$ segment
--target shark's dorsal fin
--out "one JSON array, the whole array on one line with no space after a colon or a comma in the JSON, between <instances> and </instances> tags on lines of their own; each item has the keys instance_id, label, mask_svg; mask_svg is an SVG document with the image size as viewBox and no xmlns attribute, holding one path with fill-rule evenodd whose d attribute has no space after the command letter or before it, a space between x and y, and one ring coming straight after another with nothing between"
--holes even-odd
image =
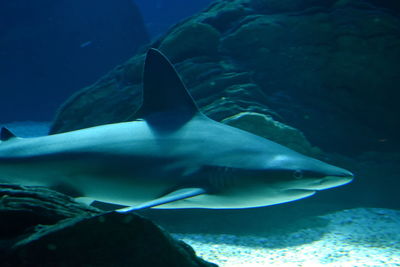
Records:
<instances>
[{"instance_id":1,"label":"shark's dorsal fin","mask_svg":"<svg viewBox=\"0 0 400 267\"><path fill-rule=\"evenodd\" d=\"M4 127L2 127L0 131L0 141L7 141L11 139L16 138L16 135L9 130L8 128Z\"/></svg>"},{"instance_id":2,"label":"shark's dorsal fin","mask_svg":"<svg viewBox=\"0 0 400 267\"><path fill-rule=\"evenodd\" d=\"M179 123L184 123L200 112L192 97L186 88L170 61L159 51L151 47L147 53L144 66L143 79L143 100L141 108L137 111L137 117L143 118L147 120L154 114L165 113L170 112L176 115L179 114Z\"/></svg>"}]
</instances>

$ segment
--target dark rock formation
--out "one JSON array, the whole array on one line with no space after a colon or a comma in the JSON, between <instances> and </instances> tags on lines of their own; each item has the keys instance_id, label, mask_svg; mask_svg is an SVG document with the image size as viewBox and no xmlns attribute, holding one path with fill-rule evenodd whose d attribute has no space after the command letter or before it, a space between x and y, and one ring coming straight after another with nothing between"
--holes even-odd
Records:
<instances>
[{"instance_id":1,"label":"dark rock formation","mask_svg":"<svg viewBox=\"0 0 400 267\"><path fill-rule=\"evenodd\" d=\"M396 0L369 0L367 1L377 6L384 8L389 12L391 12L398 15L400 14L400 2Z\"/></svg>"},{"instance_id":2,"label":"dark rock formation","mask_svg":"<svg viewBox=\"0 0 400 267\"><path fill-rule=\"evenodd\" d=\"M210 4L214 0L202 0L190 1L190 3L186 0L134 0L142 12L145 23L150 35L153 37L157 37L167 31L170 26L180 21L185 18L190 16L200 11Z\"/></svg>"},{"instance_id":3,"label":"dark rock formation","mask_svg":"<svg viewBox=\"0 0 400 267\"><path fill-rule=\"evenodd\" d=\"M247 111L261 113L286 124L299 128L313 143L326 150L347 153L357 153L367 150L394 150L396 144L399 121L396 117L399 112L397 103L398 95L400 51L400 19L364 1L319 1L309 0L285 1L261 0L236 0L232 1L216 1L206 10L176 25L164 36L154 42L151 46L161 49L174 63L202 110L211 117L220 121L236 114ZM60 110L52 127L51 134L106 123L130 120L140 103L141 66L144 54L139 54L112 71L97 83L84 89L68 100ZM312 149L305 143L302 150L312 154Z\"/></svg>"},{"instance_id":4,"label":"dark rock formation","mask_svg":"<svg viewBox=\"0 0 400 267\"><path fill-rule=\"evenodd\" d=\"M166 232L150 221L133 213L125 214L110 212L105 213L97 209L77 203L72 198L49 189L37 187L23 187L11 185L0 185L0 260L3 266L144 266L180 266L207 267L216 266L197 257L191 247L183 242L174 239Z\"/></svg>"}]
</instances>

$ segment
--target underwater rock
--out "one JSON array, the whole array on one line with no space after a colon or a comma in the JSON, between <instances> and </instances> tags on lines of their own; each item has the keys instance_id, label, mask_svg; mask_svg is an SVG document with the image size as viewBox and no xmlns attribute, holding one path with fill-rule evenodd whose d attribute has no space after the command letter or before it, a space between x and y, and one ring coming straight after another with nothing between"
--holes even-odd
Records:
<instances>
[{"instance_id":1,"label":"underwater rock","mask_svg":"<svg viewBox=\"0 0 400 267\"><path fill-rule=\"evenodd\" d=\"M186 25L186 24L181 27L177 28L168 35L160 44L159 49L167 55L172 62L181 61L185 59L200 56L212 56L217 55L220 36L218 31L208 24L200 23L194 23Z\"/></svg>"},{"instance_id":2,"label":"underwater rock","mask_svg":"<svg viewBox=\"0 0 400 267\"><path fill-rule=\"evenodd\" d=\"M36 187L24 187L12 185L0 185L0 222L1 226L0 239L0 259L3 266L180 266L207 267L216 266L197 257L193 249L183 242L172 238L169 234L149 220L133 213L125 214L114 212L105 212L76 202L70 197L46 188Z\"/></svg>"},{"instance_id":3,"label":"underwater rock","mask_svg":"<svg viewBox=\"0 0 400 267\"><path fill-rule=\"evenodd\" d=\"M336 151L348 152L352 150L366 149L366 144L375 149L378 145L377 139L393 129L398 129L400 123L392 116L399 112L394 101L389 98L397 93L394 85L400 83L400 77L397 73L400 51L398 44L400 37L399 30L400 20L382 11L358 9L350 5L330 9L329 12L321 12L291 16L279 14L248 17L242 21L238 27L221 41L221 49L256 72L255 81L273 95L281 91L295 99L293 107L286 108L282 101L270 103L270 107L286 118L288 123L303 130L315 143ZM330 131L322 132L324 128Z\"/></svg>"},{"instance_id":4,"label":"underwater rock","mask_svg":"<svg viewBox=\"0 0 400 267\"><path fill-rule=\"evenodd\" d=\"M306 9L312 7L318 7L327 6L331 5L338 0L327 0L323 1L317 0L250 0L250 4L252 8L260 12L265 13L290 12L297 11Z\"/></svg>"},{"instance_id":5,"label":"underwater rock","mask_svg":"<svg viewBox=\"0 0 400 267\"><path fill-rule=\"evenodd\" d=\"M57 223L58 221L79 216L89 217L102 212L95 208L75 202L71 197L50 189L42 187L26 187L8 184L0 184L0 239L7 239L12 240L23 234L26 234L27 229L30 229L38 225L49 225Z\"/></svg>"},{"instance_id":6,"label":"underwater rock","mask_svg":"<svg viewBox=\"0 0 400 267\"><path fill-rule=\"evenodd\" d=\"M329 1L301 0L293 1L255 0L240 0L228 1L223 0L215 2L202 12L177 24L167 33L152 43L151 47L160 48L171 58L202 111L218 121L242 112L250 111L270 116L275 120L301 130L312 144L329 151L353 154L368 150L395 150L400 123L396 116L400 111L397 104L398 92L396 85L400 83L398 72L400 57L400 19L387 12L364 1L353 0L345 1ZM141 68L144 54L139 54L113 70L98 82L75 94L60 110L49 133L57 133L105 123L126 121L134 118L134 112L140 104ZM233 94L232 89L242 88ZM295 134L289 138L297 138Z\"/></svg>"},{"instance_id":7,"label":"underwater rock","mask_svg":"<svg viewBox=\"0 0 400 267\"><path fill-rule=\"evenodd\" d=\"M318 148L312 146L306 139L303 134L294 128L274 120L269 116L253 112L243 112L236 115L226 118L222 122L240 129L245 130L251 132L275 142L280 143L285 143L287 147L300 152L307 155L318 155L320 152Z\"/></svg>"}]
</instances>

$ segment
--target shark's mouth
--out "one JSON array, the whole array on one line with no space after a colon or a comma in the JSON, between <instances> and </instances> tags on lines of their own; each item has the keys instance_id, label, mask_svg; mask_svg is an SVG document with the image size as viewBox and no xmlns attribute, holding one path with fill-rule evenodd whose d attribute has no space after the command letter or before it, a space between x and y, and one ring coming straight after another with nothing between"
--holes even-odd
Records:
<instances>
[{"instance_id":1,"label":"shark's mouth","mask_svg":"<svg viewBox=\"0 0 400 267\"><path fill-rule=\"evenodd\" d=\"M322 190L326 189L340 186L349 183L353 180L352 176L327 176L311 183L303 188L303 189L314 190Z\"/></svg>"},{"instance_id":2,"label":"shark's mouth","mask_svg":"<svg viewBox=\"0 0 400 267\"><path fill-rule=\"evenodd\" d=\"M295 200L307 197L314 195L317 191L335 187L343 185L348 183L352 181L353 177L351 176L327 176L317 180L312 180L307 182L307 183L283 190L283 194L285 197L285 199L280 199L278 203L281 203Z\"/></svg>"}]
</instances>

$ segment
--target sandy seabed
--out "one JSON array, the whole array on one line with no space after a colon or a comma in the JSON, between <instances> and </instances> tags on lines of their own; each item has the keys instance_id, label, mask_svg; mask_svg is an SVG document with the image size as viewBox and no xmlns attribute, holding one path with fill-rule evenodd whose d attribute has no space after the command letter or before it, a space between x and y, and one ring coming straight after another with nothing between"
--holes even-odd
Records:
<instances>
[{"instance_id":1,"label":"sandy seabed","mask_svg":"<svg viewBox=\"0 0 400 267\"><path fill-rule=\"evenodd\" d=\"M327 225L323 227L304 229L282 236L249 236L197 234L174 234L174 236L186 242L192 246L200 257L224 267L247 266L251 267L272 266L286 266L290 267L301 266L400 266L400 211L395 210L372 208L358 208L341 211L318 217L329 221ZM291 246L285 246L289 239Z\"/></svg>"}]
</instances>

